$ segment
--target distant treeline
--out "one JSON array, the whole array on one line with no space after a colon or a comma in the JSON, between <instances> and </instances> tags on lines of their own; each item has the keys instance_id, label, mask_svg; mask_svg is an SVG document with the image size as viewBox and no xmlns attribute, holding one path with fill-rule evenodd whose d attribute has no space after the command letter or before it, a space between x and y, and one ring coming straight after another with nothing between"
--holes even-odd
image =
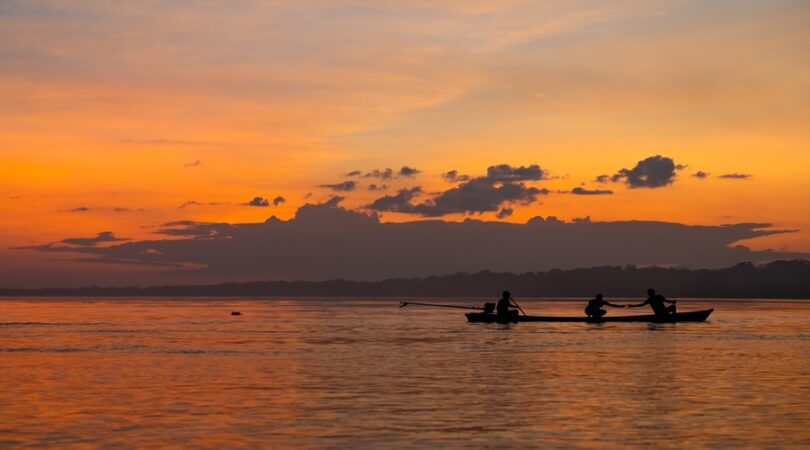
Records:
<instances>
[{"instance_id":1,"label":"distant treeline","mask_svg":"<svg viewBox=\"0 0 810 450\"><path fill-rule=\"evenodd\" d=\"M496 297L505 289L520 297L587 297L599 292L609 297L643 297L646 289L652 287L667 297L728 298L810 298L810 261L806 260L774 261L761 267L750 263L741 263L729 268L700 270L648 267L599 267L518 274L485 271L422 278L392 279L370 282L340 280L318 281L264 281L185 286L125 287L50 288L46 289L0 289L0 296L102 296L106 297L141 296L193 297L216 296L381 297Z\"/></svg>"}]
</instances>

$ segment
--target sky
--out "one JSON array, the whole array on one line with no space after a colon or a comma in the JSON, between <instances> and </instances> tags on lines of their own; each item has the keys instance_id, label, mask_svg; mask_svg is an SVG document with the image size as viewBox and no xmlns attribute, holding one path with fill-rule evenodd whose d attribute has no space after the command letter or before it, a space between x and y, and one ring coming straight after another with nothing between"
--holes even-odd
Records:
<instances>
[{"instance_id":1,"label":"sky","mask_svg":"<svg viewBox=\"0 0 810 450\"><path fill-rule=\"evenodd\" d=\"M634 222L663 222L723 234L705 258L687 258L664 251L657 257L604 258L604 249L575 249L578 257L567 260L538 240L535 260L521 255L522 265L486 263L485 253L475 252L476 267L450 259L430 270L441 273L481 269L526 270L607 262L712 267L744 259L761 261L810 254L810 5L805 1L519 1L481 2L215 1L70 2L5 0L0 5L0 286L16 287L144 284L286 277L315 279L337 275L366 279L396 274L396 265L380 273L358 263L353 271L304 269L318 256L309 248L287 247L277 256L310 255L295 272L251 254L251 270L232 264L219 271L212 269L219 257L239 258L250 246L215 251L235 238L227 233L197 234L212 222L243 230L277 217L254 238L265 243L280 239L282 225L304 227L296 218L301 211L322 210L325 227L337 216L369 217L379 225L420 221L503 222L524 230L533 218L576 224L624 223L632 237ZM707 241L662 232L654 240L699 252ZM401 275L425 275L415 254ZM503 237L487 232L460 246ZM172 253L173 245L187 245L191 249ZM362 235L352 237L358 246L367 245ZM332 229L321 235L344 239Z\"/></svg>"}]
</instances>

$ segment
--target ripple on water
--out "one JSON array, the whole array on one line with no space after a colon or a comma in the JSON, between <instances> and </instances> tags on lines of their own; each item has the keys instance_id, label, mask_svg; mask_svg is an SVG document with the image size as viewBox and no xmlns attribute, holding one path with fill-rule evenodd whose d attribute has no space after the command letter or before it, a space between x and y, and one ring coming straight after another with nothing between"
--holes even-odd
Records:
<instances>
[{"instance_id":1,"label":"ripple on water","mask_svg":"<svg viewBox=\"0 0 810 450\"><path fill-rule=\"evenodd\" d=\"M484 447L613 448L799 447L810 444L810 407L805 400L810 394L810 303L678 301L683 309L717 307L710 321L702 324L468 324L457 311L405 309L379 301L252 300L163 302L154 300L76 302L2 300L0 306L5 321L0 328L0 447L302 447L415 447L480 448ZM581 303L523 300L524 309L562 315L581 313ZM227 316L232 309L246 313L236 320Z\"/></svg>"}]
</instances>

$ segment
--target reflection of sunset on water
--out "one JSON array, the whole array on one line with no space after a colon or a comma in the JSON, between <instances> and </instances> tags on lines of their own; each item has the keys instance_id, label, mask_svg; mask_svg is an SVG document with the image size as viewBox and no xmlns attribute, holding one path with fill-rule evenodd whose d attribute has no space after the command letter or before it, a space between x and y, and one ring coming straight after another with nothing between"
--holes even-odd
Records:
<instances>
[{"instance_id":1,"label":"reflection of sunset on water","mask_svg":"<svg viewBox=\"0 0 810 450\"><path fill-rule=\"evenodd\" d=\"M0 330L0 382L3 386L0 440L12 446L24 441L43 447L139 446L264 447L364 447L421 445L478 448L507 444L511 446L558 445L650 447L785 446L810 438L805 425L810 415L804 394L809 388L808 346L800 335L807 326L807 305L800 302L768 301L679 301L684 310L713 306L718 310L708 323L656 324L630 323L600 324L569 323L467 324L460 310L398 309L395 300L149 300L93 300L3 300ZM552 315L577 315L583 302L520 300L528 312ZM231 310L241 311L244 316L230 317ZM470 302L443 300L460 306Z\"/></svg>"}]
</instances>

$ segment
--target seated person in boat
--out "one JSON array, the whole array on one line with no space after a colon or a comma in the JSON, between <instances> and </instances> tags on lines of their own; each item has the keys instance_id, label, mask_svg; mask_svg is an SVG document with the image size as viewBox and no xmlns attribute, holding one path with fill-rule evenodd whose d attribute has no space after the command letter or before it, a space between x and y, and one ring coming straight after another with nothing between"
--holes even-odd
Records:
<instances>
[{"instance_id":1,"label":"seated person in boat","mask_svg":"<svg viewBox=\"0 0 810 450\"><path fill-rule=\"evenodd\" d=\"M519 313L519 311L511 308L519 308L512 300L511 293L505 290L502 294L502 298L497 302L496 311L498 316L505 317L517 316Z\"/></svg>"},{"instance_id":2,"label":"seated person in boat","mask_svg":"<svg viewBox=\"0 0 810 450\"><path fill-rule=\"evenodd\" d=\"M656 315L663 315L674 314L676 311L676 300L668 300L663 296L659 294L658 295L654 289L647 289L648 297L643 303L633 305L633 304L627 306L630 307L641 307L648 304ZM666 307L665 303L669 303L670 305Z\"/></svg>"},{"instance_id":3,"label":"seated person in boat","mask_svg":"<svg viewBox=\"0 0 810 450\"><path fill-rule=\"evenodd\" d=\"M603 295L601 293L597 293L594 299L589 300L588 304L584 310L587 316L592 319L598 319L608 313L603 307L606 306L621 308L628 306L626 305L621 305L613 304L603 299Z\"/></svg>"}]
</instances>

